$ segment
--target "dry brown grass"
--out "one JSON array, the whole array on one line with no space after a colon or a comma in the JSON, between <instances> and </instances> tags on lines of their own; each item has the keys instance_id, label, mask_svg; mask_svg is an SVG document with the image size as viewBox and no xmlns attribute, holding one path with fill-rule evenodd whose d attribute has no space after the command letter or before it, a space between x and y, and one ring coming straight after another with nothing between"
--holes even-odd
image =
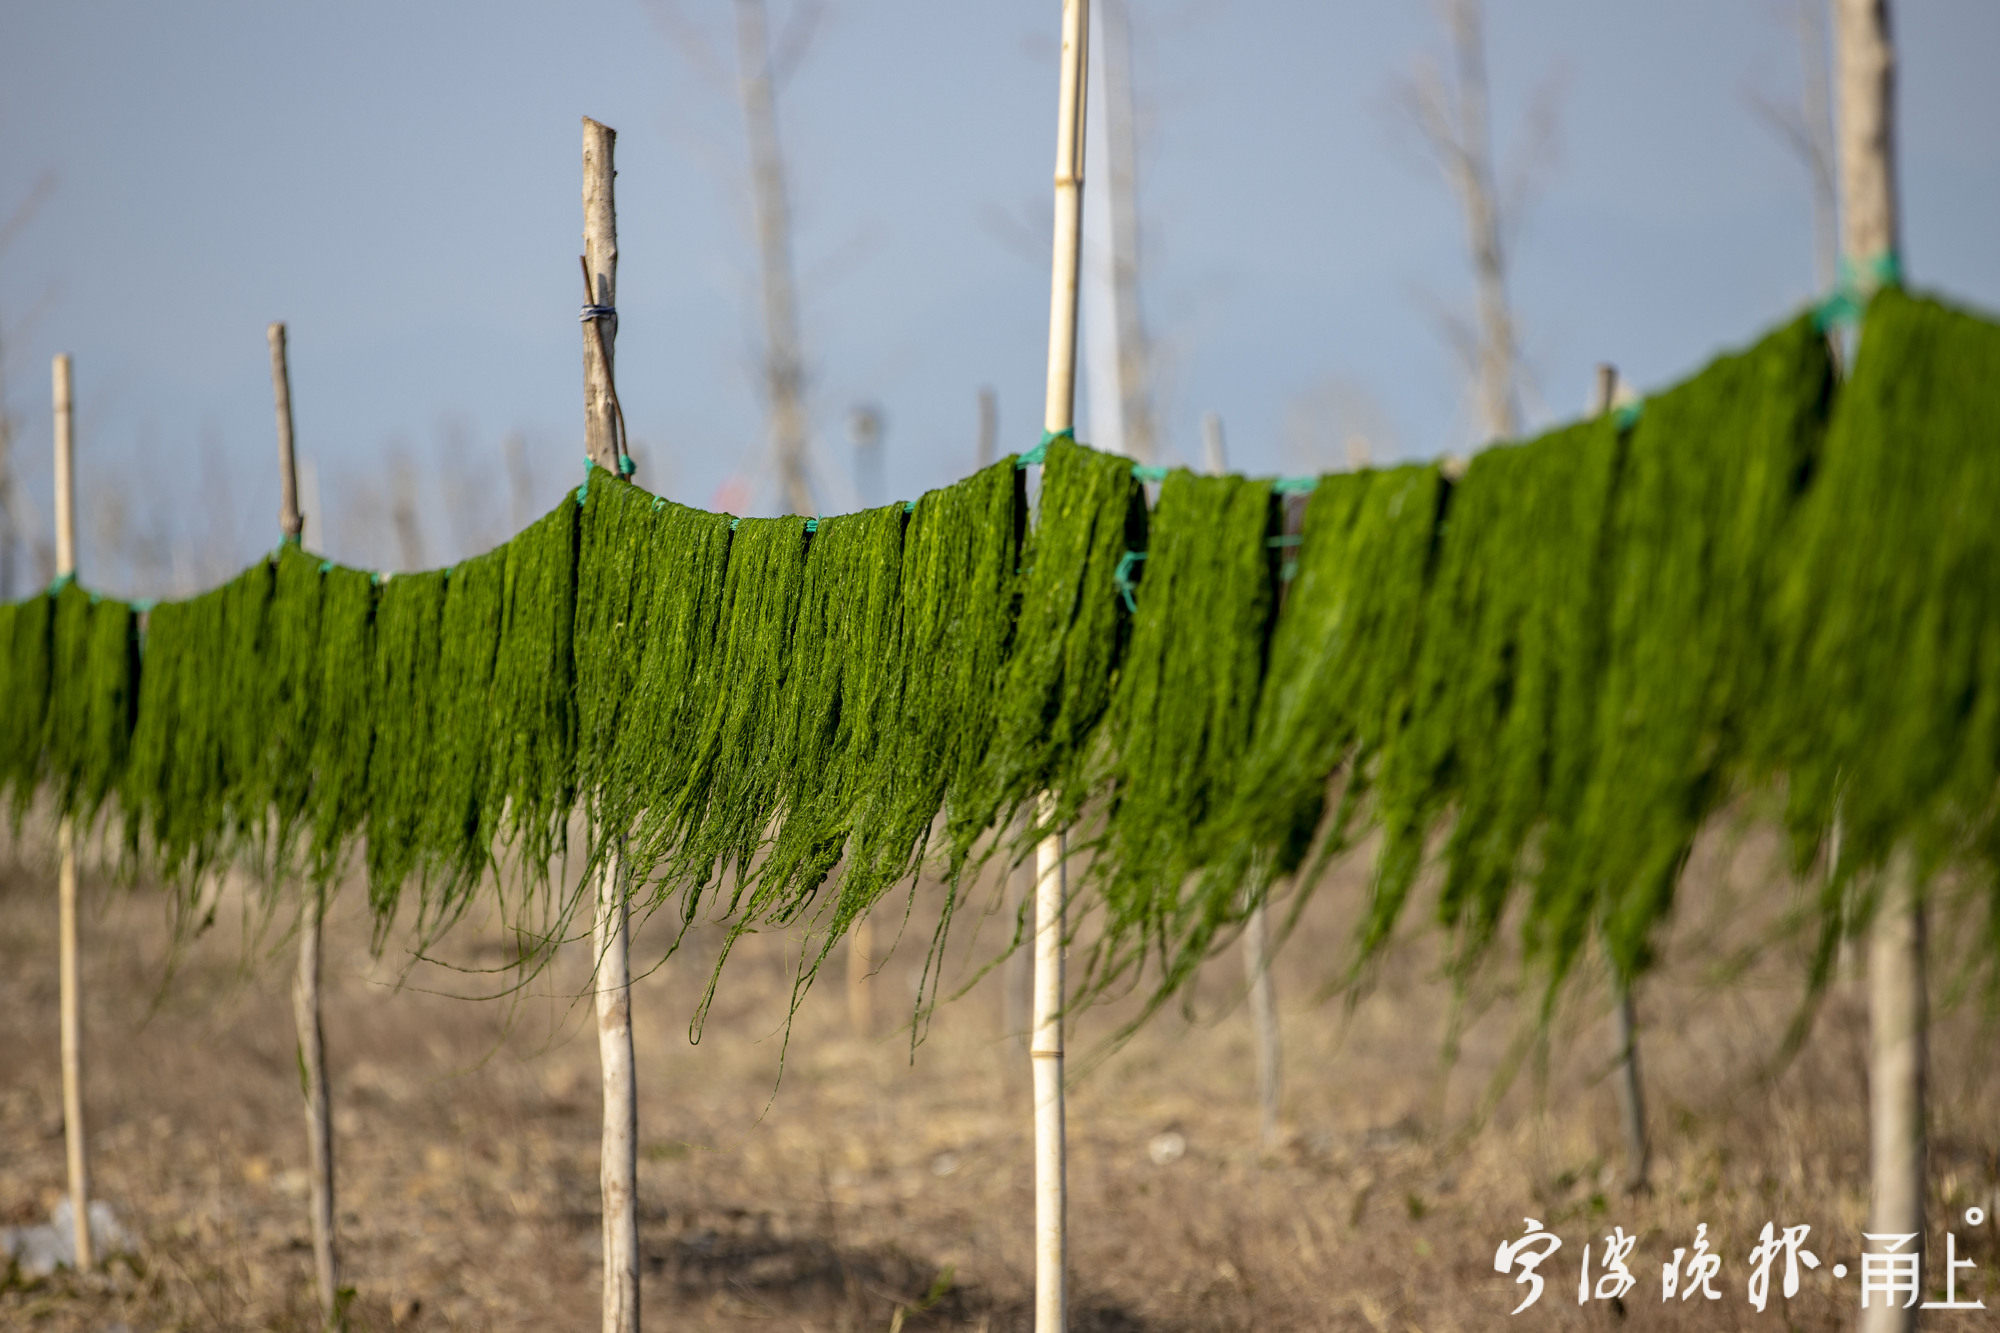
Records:
<instances>
[{"instance_id":1,"label":"dry brown grass","mask_svg":"<svg viewBox=\"0 0 2000 1333\"><path fill-rule=\"evenodd\" d=\"M1498 986L1469 1013L1453 1067L1438 1058L1450 1010L1432 958L1420 947L1396 953L1353 1009L1312 999L1338 965L1361 869L1336 874L1279 960L1290 1141L1272 1155L1257 1150L1251 1056L1235 955L1217 960L1186 1014L1164 1013L1080 1081L1069 1109L1077 1329L1485 1329L1504 1325L1519 1291L1491 1269L1494 1247L1532 1213L1565 1237L1542 1302L1512 1323L1546 1329L1844 1329L1858 1288L1826 1270L1857 1255L1865 1199L1864 1022L1848 986L1834 994L1799 1058L1768 1072L1797 993L1784 953L1723 987L1714 962L1764 926L1744 905L1780 876L1770 839L1705 844L1665 970L1639 996L1656 1148L1655 1192L1624 1198L1604 1022L1583 985L1541 1055L1516 1041L1522 1005ZM754 939L731 965L701 1045L689 1047L684 1027L705 974L704 937L637 985L646 1305L657 1328L890 1329L1027 1329L1031 1263L1027 1061L1001 1019L997 976L942 1010L913 1067L900 1034L854 1038L832 974L805 1007L776 1096L785 942ZM574 948L514 1004L451 998L491 980L369 957L359 895L346 893L330 928L327 1009L345 1262L357 1328L567 1330L594 1326L597 1275L595 1051L574 996L589 960ZM88 1088L98 1189L145 1242L136 1263L0 1290L0 1327L50 1330L311 1328L302 1142L282 940L250 959L228 921L191 947L162 991L167 935L157 896L85 883ZM0 879L0 1222L38 1221L63 1185L56 1054L53 890L34 859ZM2000 1307L2000 1233L1959 1219L2000 1182L2000 1088L1992 1030L1963 1006L1940 1015L1933 1037L1933 1227L1955 1223L1977 1294ZM1745 1257L1762 1222L1809 1222L1823 1266L1796 1300L1757 1317L1744 1299ZM1624 1310L1575 1303L1577 1249L1615 1223L1639 1234L1633 1298ZM1726 1260L1718 1304L1659 1304L1659 1265L1703 1221ZM922 920L877 978L879 1014L903 1017ZM476 966L502 958L500 933L468 922L443 951ZM1127 1012L1113 1004L1085 1015L1072 1048L1087 1050ZM658 958L669 933L657 922L637 933L634 960ZM1156 1165L1147 1145L1166 1131L1185 1136L1185 1156ZM1521 1069L1483 1119L1477 1114L1510 1059ZM1943 1315L1936 1326L1972 1330L1988 1315Z\"/></svg>"}]
</instances>

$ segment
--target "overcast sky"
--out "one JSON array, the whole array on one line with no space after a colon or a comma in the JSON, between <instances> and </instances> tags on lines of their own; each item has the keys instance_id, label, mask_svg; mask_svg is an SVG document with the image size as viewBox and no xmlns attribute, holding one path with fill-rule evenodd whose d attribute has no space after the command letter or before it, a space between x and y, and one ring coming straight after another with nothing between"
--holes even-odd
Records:
<instances>
[{"instance_id":1,"label":"overcast sky","mask_svg":"<svg viewBox=\"0 0 2000 1333\"><path fill-rule=\"evenodd\" d=\"M754 370L760 338L730 11L726 0L681 0L694 40L677 39L648 3L5 3L0 36L0 221L53 182L0 257L0 336L26 496L46 524L49 356L76 356L87 582L108 511L222 561L245 561L278 535L265 323L290 322L297 428L330 518L308 540L355 564L395 565L374 528L340 518L389 494L404 458L421 497L427 554L442 563L506 529L504 436L523 432L543 505L580 475L579 116L619 130L619 386L645 483L694 504L768 511L775 504ZM1395 109L1395 84L1443 40L1432 7L1417 0L1134 0L1144 314L1160 348L1159 410L1170 461L1197 461L1200 413L1222 413L1238 469L1273 472L1340 466L1339 440L1360 431L1382 459L1463 450L1473 442L1469 392L1436 313L1469 309L1471 280L1456 202ZM1003 449L1032 445L1040 429L1059 5L1055 0L832 0L780 102L792 185L822 508L910 496L970 470L980 386L998 391ZM1641 388L1666 384L1813 298L1808 177L1748 99L1795 100L1801 59L1789 0L1499 0L1488 6L1489 59L1502 164L1520 156L1530 104L1551 88L1559 129L1539 194L1514 233L1511 282L1530 365L1526 403L1537 426L1580 409L1596 362L1612 360ZM1989 0L1904 0L1896 6L1907 271L1916 284L2000 308L1999 5ZM886 494L858 495L844 422L861 401L886 417ZM171 571L117 567L95 581L158 592ZM771 0L776 31L798 7Z\"/></svg>"}]
</instances>

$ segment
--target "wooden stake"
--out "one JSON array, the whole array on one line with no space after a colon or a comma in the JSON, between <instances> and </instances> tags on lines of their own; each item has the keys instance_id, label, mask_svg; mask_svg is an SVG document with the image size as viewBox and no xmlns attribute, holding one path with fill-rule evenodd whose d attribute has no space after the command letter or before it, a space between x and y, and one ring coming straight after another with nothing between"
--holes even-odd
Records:
<instances>
[{"instance_id":1,"label":"wooden stake","mask_svg":"<svg viewBox=\"0 0 2000 1333\"><path fill-rule=\"evenodd\" d=\"M1260 1144L1268 1151L1279 1141L1282 1097L1282 1039L1278 1023L1274 984L1270 970L1269 928L1265 904L1260 901L1249 912L1242 938L1250 1014L1257 1065L1257 1085L1260 1113ZM1228 471L1223 424L1218 414L1210 411L1201 418L1205 465L1212 474L1222 475ZM1291 511L1289 504L1285 509L1289 535ZM1288 585L1280 584L1280 603Z\"/></svg>"},{"instance_id":2,"label":"wooden stake","mask_svg":"<svg viewBox=\"0 0 2000 1333\"><path fill-rule=\"evenodd\" d=\"M629 924L620 857L615 851L606 860L593 887L596 1005L603 1100L600 1176L602 1203L602 1333L636 1333L640 1326L640 1287L636 1166L637 1108L629 981ZM583 122L584 269L592 305L615 311L617 248L614 194L614 130L586 117ZM587 455L616 476L623 447L613 375L616 315L601 315L584 322L584 376Z\"/></svg>"},{"instance_id":3,"label":"wooden stake","mask_svg":"<svg viewBox=\"0 0 2000 1333\"><path fill-rule=\"evenodd\" d=\"M1066 1326L1066 1167L1063 1074L1065 985L1066 887L1063 838L1058 834L1043 839L1037 847L1035 970L1030 1054L1034 1077L1036 1169L1036 1278L1035 1333L1064 1333ZM1080 253L1089 0L1064 0L1056 167L1049 348L1044 424L1047 432L1071 431L1074 419L1078 283ZM1043 793L1038 812L1042 824L1053 824L1056 814L1054 796Z\"/></svg>"},{"instance_id":4,"label":"wooden stake","mask_svg":"<svg viewBox=\"0 0 2000 1333\"><path fill-rule=\"evenodd\" d=\"M321 1012L321 935L325 901L318 885L302 897L298 968L292 992L307 1133L310 1223L316 1283L323 1322L327 1328L336 1327L341 1317L330 1100ZM267 327L275 408L281 484L280 527L285 541L301 542L305 520L300 505L289 379L286 326L276 321Z\"/></svg>"},{"instance_id":5,"label":"wooden stake","mask_svg":"<svg viewBox=\"0 0 2000 1333\"><path fill-rule=\"evenodd\" d=\"M73 820L65 814L58 825L59 997L62 1082L69 1194L72 1211L73 1241L77 1269L86 1271L95 1265L88 1218L89 1176L82 1091L83 1062L78 939L78 878L76 833ZM54 458L57 562L57 577L74 577L76 567L72 381L70 356L58 354L53 361Z\"/></svg>"}]
</instances>

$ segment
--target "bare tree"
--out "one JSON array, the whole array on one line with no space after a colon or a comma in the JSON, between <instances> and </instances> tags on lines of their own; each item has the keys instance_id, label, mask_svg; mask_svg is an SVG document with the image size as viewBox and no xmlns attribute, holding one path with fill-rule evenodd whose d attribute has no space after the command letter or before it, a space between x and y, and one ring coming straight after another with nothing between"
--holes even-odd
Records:
<instances>
[{"instance_id":1,"label":"bare tree","mask_svg":"<svg viewBox=\"0 0 2000 1333\"><path fill-rule=\"evenodd\" d=\"M1159 443L1153 410L1152 349L1141 312L1139 289L1140 230L1137 197L1137 135L1129 0L1097 0L1088 54L1090 93L1086 157L1095 163L1093 185L1084 198L1084 285L1082 294L1090 386L1091 443L1146 463L1155 462Z\"/></svg>"},{"instance_id":2,"label":"bare tree","mask_svg":"<svg viewBox=\"0 0 2000 1333\"><path fill-rule=\"evenodd\" d=\"M7 399L5 373L5 327L0 322L0 601L15 596L15 561L20 547L32 541L14 480L12 453L16 422ZM0 257L4 255L53 191L56 181L52 172L43 172L0 227Z\"/></svg>"},{"instance_id":3,"label":"bare tree","mask_svg":"<svg viewBox=\"0 0 2000 1333\"><path fill-rule=\"evenodd\" d=\"M1473 371L1479 430L1487 439L1509 437L1520 430L1520 365L1517 330L1507 286L1507 236L1511 214L1523 209L1537 155L1531 154L1515 181L1514 199L1502 200L1491 139L1481 0L1439 0L1450 49L1449 73L1435 64L1423 64L1400 88L1400 98L1419 132L1443 168L1463 210L1476 282L1476 322L1471 329L1449 322L1451 338ZM1552 112L1545 96L1531 118L1532 145L1544 149L1552 137Z\"/></svg>"},{"instance_id":4,"label":"bare tree","mask_svg":"<svg viewBox=\"0 0 2000 1333\"><path fill-rule=\"evenodd\" d=\"M791 217L777 127L776 86L780 71L796 59L811 29L795 25L796 44L775 55L769 44L764 0L736 0L739 85L749 142L754 216L758 247L765 334L764 376L770 436L785 504L795 513L810 514L816 512L807 469L809 427L805 405L805 380L791 240ZM805 24L815 20L822 6L814 3L805 12Z\"/></svg>"}]
</instances>

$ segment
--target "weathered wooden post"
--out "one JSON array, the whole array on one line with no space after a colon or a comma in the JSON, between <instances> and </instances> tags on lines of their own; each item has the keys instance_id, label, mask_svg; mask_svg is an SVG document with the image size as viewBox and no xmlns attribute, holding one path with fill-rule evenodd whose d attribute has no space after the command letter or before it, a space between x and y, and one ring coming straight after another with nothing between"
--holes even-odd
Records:
<instances>
[{"instance_id":1,"label":"weathered wooden post","mask_svg":"<svg viewBox=\"0 0 2000 1333\"><path fill-rule=\"evenodd\" d=\"M76 832L73 818L64 813L58 827L59 969L59 1013L66 1154L76 1268L86 1271L95 1265L88 1215L89 1177L82 1090L83 1052L78 945L78 878ZM57 578L74 578L76 567L72 360L65 354L53 358L54 474Z\"/></svg>"},{"instance_id":2,"label":"weathered wooden post","mask_svg":"<svg viewBox=\"0 0 2000 1333\"><path fill-rule=\"evenodd\" d=\"M638 1333L640 1305L636 1164L637 1109L630 1004L628 913L624 892L622 858L615 852L604 858L594 886L593 946L596 960L595 994L603 1097L601 1164L603 1276L602 1333ZM583 311L583 357L587 455L595 465L620 476L626 447L613 379L613 354L617 325L615 302L617 253L614 192L614 130L586 117L583 121L584 270L590 297Z\"/></svg>"},{"instance_id":3,"label":"weathered wooden post","mask_svg":"<svg viewBox=\"0 0 2000 1333\"><path fill-rule=\"evenodd\" d=\"M1062 1333L1066 1326L1066 1166L1064 1106L1064 1044L1066 897L1063 838L1053 833L1037 845L1033 1011L1030 1047L1035 1098L1036 1258L1035 1333ZM1048 433L1069 433L1073 427L1083 168L1089 0L1064 0L1057 156L1054 183L1054 227L1048 364L1044 428ZM1057 812L1053 795L1043 794L1038 810L1043 823L1052 823Z\"/></svg>"},{"instance_id":4,"label":"weathered wooden post","mask_svg":"<svg viewBox=\"0 0 2000 1333\"><path fill-rule=\"evenodd\" d=\"M335 1224L335 1200L329 1090L321 1014L321 931L325 907L324 886L315 882L301 901L298 968L292 993L307 1134L310 1222L316 1283L323 1322L331 1329L340 1319L339 1269ZM280 527L284 542L301 544L305 519L300 506L289 377L286 325L276 321L267 327L275 408L281 488Z\"/></svg>"}]
</instances>

